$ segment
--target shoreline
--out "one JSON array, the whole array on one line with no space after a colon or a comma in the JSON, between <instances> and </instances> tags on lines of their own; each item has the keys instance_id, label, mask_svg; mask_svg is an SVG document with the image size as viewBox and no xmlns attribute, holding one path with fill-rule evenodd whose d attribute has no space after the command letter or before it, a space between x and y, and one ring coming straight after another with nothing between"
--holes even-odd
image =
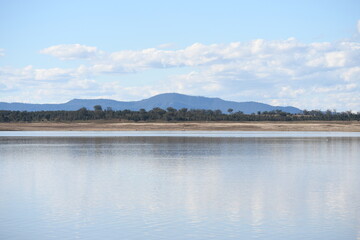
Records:
<instances>
[{"instance_id":1,"label":"shoreline","mask_svg":"<svg viewBox=\"0 0 360 240\"><path fill-rule=\"evenodd\" d=\"M94 121L88 121L86 122L50 122L12 123L0 123L0 131L312 131L335 132L360 132L360 121L330 121L288 122L136 122Z\"/></svg>"}]
</instances>

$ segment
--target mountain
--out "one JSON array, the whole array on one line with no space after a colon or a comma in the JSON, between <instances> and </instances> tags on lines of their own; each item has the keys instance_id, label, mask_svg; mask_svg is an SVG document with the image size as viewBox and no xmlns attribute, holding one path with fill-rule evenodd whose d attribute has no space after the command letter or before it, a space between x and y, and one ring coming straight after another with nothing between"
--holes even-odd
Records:
<instances>
[{"instance_id":1,"label":"mountain","mask_svg":"<svg viewBox=\"0 0 360 240\"><path fill-rule=\"evenodd\" d=\"M280 106L272 106L267 104L255 102L242 102L226 101L219 98L212 98L196 96L192 96L175 93L164 93L166 94L161 94L145 99L138 101L129 101L129 102L106 99L74 99L66 103L56 104L37 104L15 103L10 103L0 102L0 110L25 111L52 111L61 110L74 111L84 107L92 110L94 105L101 105L103 109L111 108L114 110L123 110L127 109L132 110L137 110L142 109L150 110L156 107L164 109L171 107L178 109L184 108L193 109L203 109L216 110L218 109L225 113L226 113L229 108L233 108L234 112L241 111L247 114L266 111L279 110L291 113L298 113L302 112L300 109L289 106L284 107Z\"/></svg>"}]
</instances>

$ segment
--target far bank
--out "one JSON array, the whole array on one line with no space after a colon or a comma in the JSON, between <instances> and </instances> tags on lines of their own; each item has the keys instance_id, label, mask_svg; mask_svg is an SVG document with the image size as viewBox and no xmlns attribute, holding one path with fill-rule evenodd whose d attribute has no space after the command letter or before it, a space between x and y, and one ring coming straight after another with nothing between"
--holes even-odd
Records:
<instances>
[{"instance_id":1,"label":"far bank","mask_svg":"<svg viewBox=\"0 0 360 240\"><path fill-rule=\"evenodd\" d=\"M104 121L85 121L83 122L33 122L29 123L25 122L5 123L0 123L0 131L320 131L343 132L360 132L360 121L310 121L288 122L205 122L126 122Z\"/></svg>"}]
</instances>

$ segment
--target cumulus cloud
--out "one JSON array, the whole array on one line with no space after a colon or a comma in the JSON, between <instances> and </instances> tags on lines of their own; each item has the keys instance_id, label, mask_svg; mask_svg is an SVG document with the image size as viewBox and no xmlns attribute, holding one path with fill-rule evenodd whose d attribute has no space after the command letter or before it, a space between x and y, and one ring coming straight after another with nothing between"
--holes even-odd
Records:
<instances>
[{"instance_id":1,"label":"cumulus cloud","mask_svg":"<svg viewBox=\"0 0 360 240\"><path fill-rule=\"evenodd\" d=\"M356 82L360 83L360 67L353 67L344 71L344 72L341 77L346 81L355 82Z\"/></svg>"},{"instance_id":2,"label":"cumulus cloud","mask_svg":"<svg viewBox=\"0 0 360 240\"><path fill-rule=\"evenodd\" d=\"M182 49L172 50L161 48L151 48L139 50L125 50L107 53L96 48L79 44L57 45L45 49L40 52L65 60L80 59L87 60L82 64L71 69L52 68L48 69L34 69L30 66L22 69L0 69L0 82L8 87L16 88L15 84L31 83L43 88L48 88L47 92L52 92L50 87L61 89L64 96L80 97L103 96L122 100L142 98L163 92L177 92L196 95L214 96L237 101L257 101L282 105L293 105L298 107L311 109L328 107L340 109L345 108L350 108L360 111L359 91L360 87L360 43L352 40L332 42L301 43L294 38L284 40L272 41L260 39L247 42L236 42L225 44L212 44L208 45L196 43ZM120 80L102 81L101 79L108 76L119 76L149 71L147 70L166 71L180 70L176 74L172 73L156 82L134 86L124 78ZM75 89L82 89L81 96ZM146 78L140 80L146 83Z\"/></svg>"},{"instance_id":3,"label":"cumulus cloud","mask_svg":"<svg viewBox=\"0 0 360 240\"><path fill-rule=\"evenodd\" d=\"M86 59L92 59L97 57L103 53L100 51L95 47L88 46L77 44L63 44L61 45L57 45L46 48L40 51L40 53L45 54L46 54L59 58L63 60Z\"/></svg>"},{"instance_id":4,"label":"cumulus cloud","mask_svg":"<svg viewBox=\"0 0 360 240\"><path fill-rule=\"evenodd\" d=\"M118 73L137 72L157 68L161 69L166 68L217 66L218 69L222 68L227 69L231 66L235 68L254 73L264 72L274 70L289 75L307 71L317 71L323 69L356 66L358 63L360 44L356 42L318 43L305 44L298 42L295 38L291 38L281 41L267 41L260 39L254 40L250 42L237 42L226 44L216 44L206 45L199 43L193 44L183 49L177 50L167 50L152 48L134 51L130 50L120 51L106 54L95 47L91 47L78 44L52 46L41 51L43 53L52 55L61 59L90 59L95 60L92 67L94 72Z\"/></svg>"},{"instance_id":5,"label":"cumulus cloud","mask_svg":"<svg viewBox=\"0 0 360 240\"><path fill-rule=\"evenodd\" d=\"M71 76L72 70L57 68L52 68L48 69L35 69L34 72L34 79L37 80L61 80L72 77Z\"/></svg>"},{"instance_id":6,"label":"cumulus cloud","mask_svg":"<svg viewBox=\"0 0 360 240\"><path fill-rule=\"evenodd\" d=\"M174 43L163 43L165 44L161 44L156 48L161 49L170 49L176 47L176 44Z\"/></svg>"},{"instance_id":7,"label":"cumulus cloud","mask_svg":"<svg viewBox=\"0 0 360 240\"><path fill-rule=\"evenodd\" d=\"M57 80L66 81L72 78L77 75L77 71L70 69L55 68L41 69L34 69L32 65L25 66L27 67L17 69L13 68L7 67L0 68L0 81L17 83L22 82L24 83L34 81L52 81Z\"/></svg>"}]
</instances>

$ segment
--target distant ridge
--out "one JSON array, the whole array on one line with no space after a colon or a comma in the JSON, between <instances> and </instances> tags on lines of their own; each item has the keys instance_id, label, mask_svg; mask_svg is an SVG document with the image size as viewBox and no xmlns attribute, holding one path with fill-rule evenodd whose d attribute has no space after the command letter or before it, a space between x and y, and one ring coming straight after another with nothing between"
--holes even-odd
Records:
<instances>
[{"instance_id":1,"label":"distant ridge","mask_svg":"<svg viewBox=\"0 0 360 240\"><path fill-rule=\"evenodd\" d=\"M177 109L185 108L190 109L220 110L225 113L230 107L235 112L241 111L247 114L266 111L279 110L290 113L302 113L300 109L290 106L282 107L284 106L272 106L267 104L256 102L240 102L228 101L217 98L212 98L197 96L192 96L175 93L164 93L145 99L138 101L119 101L107 99L74 99L66 103L56 104L38 104L16 103L12 103L0 102L0 110L23 111L56 111L60 110L75 111L83 107L92 110L94 105L101 105L103 109L111 108L114 110L137 110L141 109L150 110L156 107L164 109L171 107Z\"/></svg>"}]
</instances>

